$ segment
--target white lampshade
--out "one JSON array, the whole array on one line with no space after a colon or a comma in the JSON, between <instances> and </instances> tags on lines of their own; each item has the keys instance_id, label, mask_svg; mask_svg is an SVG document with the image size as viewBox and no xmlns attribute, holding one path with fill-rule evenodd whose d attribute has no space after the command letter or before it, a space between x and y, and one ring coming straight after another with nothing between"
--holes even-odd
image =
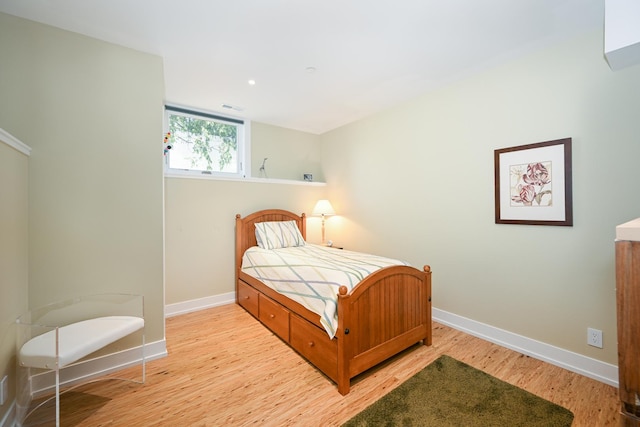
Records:
<instances>
[{"instance_id":1,"label":"white lampshade","mask_svg":"<svg viewBox=\"0 0 640 427\"><path fill-rule=\"evenodd\" d=\"M329 200L324 199L320 199L316 204L313 210L312 215L317 216L322 216L335 215L335 212Z\"/></svg>"}]
</instances>

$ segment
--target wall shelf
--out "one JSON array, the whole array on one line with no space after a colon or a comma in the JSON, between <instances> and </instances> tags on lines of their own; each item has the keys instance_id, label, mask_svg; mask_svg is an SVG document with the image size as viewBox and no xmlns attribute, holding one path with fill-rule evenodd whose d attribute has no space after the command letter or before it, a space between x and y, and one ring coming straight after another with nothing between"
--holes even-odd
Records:
<instances>
[{"instance_id":1,"label":"wall shelf","mask_svg":"<svg viewBox=\"0 0 640 427\"><path fill-rule=\"evenodd\" d=\"M250 183L275 184L291 185L314 186L326 186L326 182L314 182L283 179L269 178L256 178L252 177L242 178L229 178L209 176L205 175L201 176L176 174L165 173L163 177L168 178L195 179L222 181L249 182Z\"/></svg>"}]
</instances>

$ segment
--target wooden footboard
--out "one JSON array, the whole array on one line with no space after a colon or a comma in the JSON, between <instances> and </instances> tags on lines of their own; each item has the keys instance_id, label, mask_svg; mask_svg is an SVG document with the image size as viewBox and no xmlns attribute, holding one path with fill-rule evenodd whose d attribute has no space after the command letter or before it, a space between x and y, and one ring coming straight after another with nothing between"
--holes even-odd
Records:
<instances>
[{"instance_id":1,"label":"wooden footboard","mask_svg":"<svg viewBox=\"0 0 640 427\"><path fill-rule=\"evenodd\" d=\"M429 266L425 266L423 272L409 266L395 266L383 269L369 276L348 293L345 287L340 288L338 303L338 387L341 394L346 394L349 389L350 379L414 344L421 341L426 345L432 344L431 310L431 271Z\"/></svg>"},{"instance_id":2,"label":"wooden footboard","mask_svg":"<svg viewBox=\"0 0 640 427\"><path fill-rule=\"evenodd\" d=\"M248 247L256 245L255 234L255 223L266 221L283 221L296 220L302 235L306 239L305 216L281 210L267 210L257 212L246 217L236 216L236 301L330 378L338 384L338 391L344 395L350 391L350 379L420 341L431 346L432 338L431 311L431 269L426 265L422 271L408 266L393 266L382 269L368 276L348 293L346 287L342 287L338 296L338 329L334 338L330 339L320 324L318 316L294 301L278 293L261 282L241 271L242 256Z\"/></svg>"}]
</instances>

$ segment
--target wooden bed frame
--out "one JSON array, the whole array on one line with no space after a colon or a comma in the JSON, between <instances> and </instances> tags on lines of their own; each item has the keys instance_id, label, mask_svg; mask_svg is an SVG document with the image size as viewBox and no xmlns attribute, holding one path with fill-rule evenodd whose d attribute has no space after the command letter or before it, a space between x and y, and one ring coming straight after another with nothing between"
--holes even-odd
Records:
<instances>
[{"instance_id":1,"label":"wooden bed frame","mask_svg":"<svg viewBox=\"0 0 640 427\"><path fill-rule=\"evenodd\" d=\"M338 296L338 327L335 337L331 340L319 321L319 316L298 303L275 291L256 279L241 271L242 256L249 247L256 246L255 223L270 221L296 221L302 235L306 240L306 217L304 213L300 216L284 210L272 209L256 212L243 218L236 214L236 243L235 252L236 274L236 302L259 320L338 385L338 391L344 396L350 391L350 379L420 341L427 345L432 344L431 271L427 265L422 271L408 266L394 266L381 269L365 278L348 293L346 287L341 287Z\"/></svg>"}]
</instances>

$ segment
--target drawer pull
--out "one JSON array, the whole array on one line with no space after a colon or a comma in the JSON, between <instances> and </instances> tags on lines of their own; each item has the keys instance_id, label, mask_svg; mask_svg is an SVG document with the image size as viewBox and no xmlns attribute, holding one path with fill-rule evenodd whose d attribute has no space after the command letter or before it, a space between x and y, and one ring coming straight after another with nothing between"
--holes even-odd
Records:
<instances>
[{"instance_id":1,"label":"drawer pull","mask_svg":"<svg viewBox=\"0 0 640 427\"><path fill-rule=\"evenodd\" d=\"M251 298L247 295L245 296L244 297L245 300L247 300Z\"/></svg>"},{"instance_id":2,"label":"drawer pull","mask_svg":"<svg viewBox=\"0 0 640 427\"><path fill-rule=\"evenodd\" d=\"M269 316L272 320L273 318L274 320L275 316L274 314L270 314Z\"/></svg>"},{"instance_id":3,"label":"drawer pull","mask_svg":"<svg viewBox=\"0 0 640 427\"><path fill-rule=\"evenodd\" d=\"M309 347L314 347L315 345L316 344L312 341L311 340L308 344Z\"/></svg>"}]
</instances>

